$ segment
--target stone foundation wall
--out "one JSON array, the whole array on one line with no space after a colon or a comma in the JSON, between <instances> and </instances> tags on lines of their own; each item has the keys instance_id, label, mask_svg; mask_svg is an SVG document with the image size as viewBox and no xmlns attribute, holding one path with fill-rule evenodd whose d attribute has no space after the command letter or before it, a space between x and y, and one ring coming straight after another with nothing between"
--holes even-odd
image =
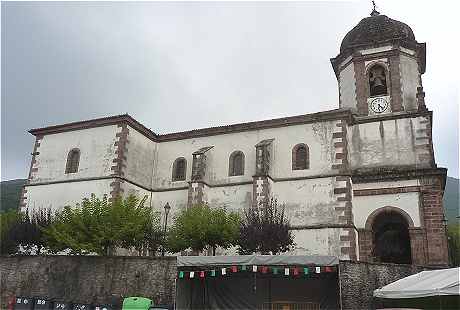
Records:
<instances>
[{"instance_id":1,"label":"stone foundation wall","mask_svg":"<svg viewBox=\"0 0 460 310\"><path fill-rule=\"evenodd\" d=\"M143 296L148 297L160 304L174 304L176 267L176 257L106 257L84 256L14 256L10 257L2 256L0 260L0 290L1 300L0 309L5 309L9 298L13 296L19 296L42 297L70 302L89 303L113 303L129 296ZM342 309L376 309L372 296L373 290L397 280L426 269L421 266L341 261L339 268L339 279Z\"/></svg>"},{"instance_id":2,"label":"stone foundation wall","mask_svg":"<svg viewBox=\"0 0 460 310\"><path fill-rule=\"evenodd\" d=\"M37 296L71 302L88 303L113 303L129 296L142 296L151 298L155 303L170 304L174 302L176 268L176 257L106 257L84 256L14 256L10 257L2 256L0 260L0 292L1 300L0 309L6 309L6 305L10 296Z\"/></svg>"},{"instance_id":3,"label":"stone foundation wall","mask_svg":"<svg viewBox=\"0 0 460 310\"><path fill-rule=\"evenodd\" d=\"M362 262L340 261L339 276L341 295L341 304L342 310L351 309L375 309L376 307L373 297L373 291L376 289L413 274L427 269L421 266L396 264L370 263Z\"/></svg>"}]
</instances>

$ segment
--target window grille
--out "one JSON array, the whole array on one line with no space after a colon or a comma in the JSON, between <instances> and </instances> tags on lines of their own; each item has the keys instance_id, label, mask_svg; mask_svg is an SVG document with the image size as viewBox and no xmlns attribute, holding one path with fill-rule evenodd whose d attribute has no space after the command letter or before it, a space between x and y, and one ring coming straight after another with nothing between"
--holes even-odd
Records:
<instances>
[{"instance_id":1,"label":"window grille","mask_svg":"<svg viewBox=\"0 0 460 310\"><path fill-rule=\"evenodd\" d=\"M309 169L309 150L307 145L303 144L298 144L293 148L292 153L292 169L295 170L302 170Z\"/></svg>"},{"instance_id":2,"label":"window grille","mask_svg":"<svg viewBox=\"0 0 460 310\"><path fill-rule=\"evenodd\" d=\"M231 176L235 176L244 175L244 154L240 151L235 151L230 155L229 164L229 175Z\"/></svg>"},{"instance_id":3,"label":"window grille","mask_svg":"<svg viewBox=\"0 0 460 310\"><path fill-rule=\"evenodd\" d=\"M173 165L173 171L172 180L174 181L178 181L185 180L186 178L186 159L182 157L176 159Z\"/></svg>"}]
</instances>

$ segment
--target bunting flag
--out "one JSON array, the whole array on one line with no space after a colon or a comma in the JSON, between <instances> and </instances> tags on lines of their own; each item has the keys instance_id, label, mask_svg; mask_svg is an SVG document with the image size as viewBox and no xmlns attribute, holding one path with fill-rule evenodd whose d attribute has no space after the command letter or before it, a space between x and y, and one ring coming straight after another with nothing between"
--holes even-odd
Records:
<instances>
[{"instance_id":1,"label":"bunting flag","mask_svg":"<svg viewBox=\"0 0 460 310\"><path fill-rule=\"evenodd\" d=\"M296 267L294 267L293 271L293 275L296 276L300 275L299 274L298 268Z\"/></svg>"},{"instance_id":2,"label":"bunting flag","mask_svg":"<svg viewBox=\"0 0 460 310\"><path fill-rule=\"evenodd\" d=\"M269 266L246 265L232 265L227 267L221 267L218 269L206 270L184 271L178 271L177 277L180 279L189 278L191 279L198 278L202 279L208 276L215 277L220 275L224 276L227 275L227 272L231 274L242 270L245 271L250 271L252 266L252 272L255 273L259 272L263 274L271 273L274 275L282 275L284 270L284 276L291 276L296 277L300 275L304 275L307 276L312 273L318 274L325 273L333 273L337 271L337 268L334 266L297 266L292 267L284 266L277 266L273 267Z\"/></svg>"}]
</instances>

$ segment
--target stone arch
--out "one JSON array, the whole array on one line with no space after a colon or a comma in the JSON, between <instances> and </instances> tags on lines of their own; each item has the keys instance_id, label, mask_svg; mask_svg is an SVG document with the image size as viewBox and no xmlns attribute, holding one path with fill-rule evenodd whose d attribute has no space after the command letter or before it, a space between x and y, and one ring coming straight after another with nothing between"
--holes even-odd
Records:
<instances>
[{"instance_id":1,"label":"stone arch","mask_svg":"<svg viewBox=\"0 0 460 310\"><path fill-rule=\"evenodd\" d=\"M80 159L80 149L76 148L74 148L70 150L67 157L65 173L67 174L71 173L75 173L78 172L79 165Z\"/></svg>"},{"instance_id":2,"label":"stone arch","mask_svg":"<svg viewBox=\"0 0 460 310\"><path fill-rule=\"evenodd\" d=\"M366 68L366 85L367 93L368 97L385 96L390 95L390 88L391 90L390 83L390 71L387 64L380 61L376 61L369 64ZM371 75L376 74L372 72L374 69L378 69L382 69L379 74L380 80L383 85L385 89L384 91L376 92L372 89L371 85L373 81L374 81L376 77Z\"/></svg>"},{"instance_id":3,"label":"stone arch","mask_svg":"<svg viewBox=\"0 0 460 310\"><path fill-rule=\"evenodd\" d=\"M299 143L292 148L292 170L304 170L309 169L310 165L309 156L309 150L308 145L307 145L303 143Z\"/></svg>"},{"instance_id":4,"label":"stone arch","mask_svg":"<svg viewBox=\"0 0 460 310\"><path fill-rule=\"evenodd\" d=\"M366 229L370 231L371 244L370 253L372 260L378 262L411 264L413 260L412 255L411 237L410 228L415 227L411 218L405 211L395 207L384 207L374 211L368 218L366 225Z\"/></svg>"},{"instance_id":5,"label":"stone arch","mask_svg":"<svg viewBox=\"0 0 460 310\"><path fill-rule=\"evenodd\" d=\"M367 64L365 68L365 73L367 77L369 74L370 69L376 65L382 66L386 71L387 72L389 72L389 67L387 63L383 61L379 60L375 60Z\"/></svg>"},{"instance_id":6,"label":"stone arch","mask_svg":"<svg viewBox=\"0 0 460 310\"><path fill-rule=\"evenodd\" d=\"M413 228L414 224L412 219L408 213L401 209L396 207L389 206L385 206L378 209L372 212L368 217L366 221L365 228L367 230L372 230L372 226L377 216L386 213L395 212L401 214L407 222L409 228Z\"/></svg>"},{"instance_id":7,"label":"stone arch","mask_svg":"<svg viewBox=\"0 0 460 310\"><path fill-rule=\"evenodd\" d=\"M239 176L244 175L245 161L245 157L243 152L238 150L233 152L232 152L229 158L229 176Z\"/></svg>"},{"instance_id":8,"label":"stone arch","mask_svg":"<svg viewBox=\"0 0 460 310\"><path fill-rule=\"evenodd\" d=\"M186 179L187 162L185 158L183 157L179 157L174 161L172 169L172 181L182 181Z\"/></svg>"}]
</instances>

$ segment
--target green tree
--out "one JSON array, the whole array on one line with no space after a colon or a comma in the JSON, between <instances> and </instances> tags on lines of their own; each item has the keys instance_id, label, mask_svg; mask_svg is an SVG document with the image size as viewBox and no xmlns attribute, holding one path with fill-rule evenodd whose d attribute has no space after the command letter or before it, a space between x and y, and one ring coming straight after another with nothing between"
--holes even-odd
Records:
<instances>
[{"instance_id":1,"label":"green tree","mask_svg":"<svg viewBox=\"0 0 460 310\"><path fill-rule=\"evenodd\" d=\"M51 225L53 220L51 209L40 209L31 211L27 210L23 213L20 214L19 221L12 228L12 233L17 242L21 245L21 250L27 254L35 254L39 255L46 246L46 240L43 231L45 229Z\"/></svg>"},{"instance_id":2,"label":"green tree","mask_svg":"<svg viewBox=\"0 0 460 310\"><path fill-rule=\"evenodd\" d=\"M165 246L165 237L163 231L161 227L160 218L160 212L153 213L152 219L150 223L147 227L145 231L144 244L144 248L151 256L155 256L159 249Z\"/></svg>"},{"instance_id":3,"label":"green tree","mask_svg":"<svg viewBox=\"0 0 460 310\"><path fill-rule=\"evenodd\" d=\"M206 235L207 243L211 248L214 256L218 246L226 249L236 244L238 239L239 234L240 220L240 216L235 212L228 212L222 208L218 208L216 209L210 209L210 218Z\"/></svg>"},{"instance_id":4,"label":"green tree","mask_svg":"<svg viewBox=\"0 0 460 310\"><path fill-rule=\"evenodd\" d=\"M111 214L112 214L111 222L119 223L120 226L119 237L121 247L126 248L133 248L139 252L139 254L149 251L154 254L162 244L163 240L163 234L160 225L160 212L153 212L151 208L144 206L146 196L140 201L134 196L128 196L125 200L119 199L115 200L112 206Z\"/></svg>"},{"instance_id":5,"label":"green tree","mask_svg":"<svg viewBox=\"0 0 460 310\"><path fill-rule=\"evenodd\" d=\"M147 246L147 236L155 227L153 223L157 215L148 207L144 205L145 199L140 200L136 197L131 195L124 199L119 198L110 203L105 195L102 199L96 197L93 193L90 198L85 198L80 205L73 207L67 206L60 212L56 216L55 222L47 229L44 230L47 237L48 244L52 250L57 251L68 249L74 254L83 254L96 253L100 255L111 255L116 247L133 248L140 251Z\"/></svg>"},{"instance_id":6,"label":"green tree","mask_svg":"<svg viewBox=\"0 0 460 310\"><path fill-rule=\"evenodd\" d=\"M460 224L457 223L455 224L448 225L448 242L450 261L451 265L455 267L459 267L460 265Z\"/></svg>"},{"instance_id":7,"label":"green tree","mask_svg":"<svg viewBox=\"0 0 460 310\"><path fill-rule=\"evenodd\" d=\"M40 210L27 211L23 213L12 210L1 214L2 222L2 253L7 253L11 254L20 252L23 254L37 254L39 255L46 246L46 241L42 230L50 226L52 222L51 209L38 209Z\"/></svg>"},{"instance_id":8,"label":"green tree","mask_svg":"<svg viewBox=\"0 0 460 310\"><path fill-rule=\"evenodd\" d=\"M20 220L20 214L15 211L17 210L8 210L10 211L0 213L0 254L4 255L9 254L13 254L17 252L18 248L18 242L14 237L12 233L12 227L17 224Z\"/></svg>"},{"instance_id":9,"label":"green tree","mask_svg":"<svg viewBox=\"0 0 460 310\"><path fill-rule=\"evenodd\" d=\"M236 243L239 229L239 215L234 212L228 212L222 208L210 208L207 204L197 205L181 211L175 218L174 223L168 233L168 250L172 252L179 252L187 249L191 249L197 253L207 248L212 249L214 254L217 247L228 248Z\"/></svg>"},{"instance_id":10,"label":"green tree","mask_svg":"<svg viewBox=\"0 0 460 310\"><path fill-rule=\"evenodd\" d=\"M290 228L289 222L284 212L284 206L279 206L276 199L272 199L255 207L251 207L245 211L244 216L241 222L238 244L240 254L249 254L258 253L275 255L290 250L294 245L294 240Z\"/></svg>"}]
</instances>

